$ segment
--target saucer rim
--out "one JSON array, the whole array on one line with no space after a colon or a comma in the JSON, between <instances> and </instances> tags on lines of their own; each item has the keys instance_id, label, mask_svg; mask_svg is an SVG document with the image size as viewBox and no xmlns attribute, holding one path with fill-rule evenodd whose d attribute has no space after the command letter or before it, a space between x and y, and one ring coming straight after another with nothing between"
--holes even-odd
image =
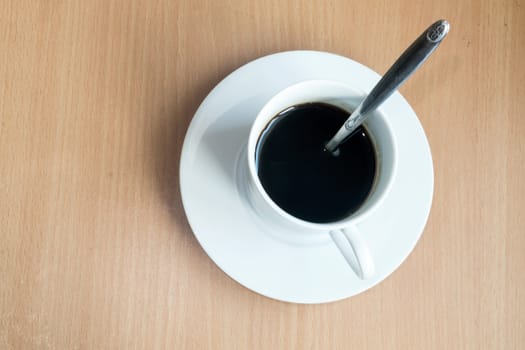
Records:
<instances>
[{"instance_id":1,"label":"saucer rim","mask_svg":"<svg viewBox=\"0 0 525 350\"><path fill-rule=\"evenodd\" d=\"M272 295L256 289L235 277L235 274L219 263L214 257L195 229L195 224L189 212L193 209L189 209L184 189L186 180L184 168L187 161L187 154L191 142L190 138L194 133L202 116L203 111L207 108L208 102L216 95L220 93L221 89L250 66L256 65L260 62L267 59L283 57L287 55L310 55L333 56L346 60L357 66L374 74L379 79L380 75L364 65L349 58L328 52L305 50L295 50L275 53L261 57L249 62L238 68L229 74L214 87L201 103L194 115L186 133L181 153L179 172L180 177L179 182L183 207L193 233L200 245L213 262L227 275L235 281L245 287L254 292L275 300L293 303L306 304L313 304L328 303L342 300L363 292L383 281L396 271L412 252L424 231L431 209L434 190L434 175L432 157L427 138L416 114L408 102L400 93L396 92L406 104L412 114L416 117L416 121L421 129L428 150L427 154L430 166L429 197L425 203L427 208L423 219L423 223L416 238L403 244L407 247L406 252L398 262L393 264L394 268L389 268L389 272L383 276L359 291L336 298L317 300L299 300L292 298L285 298ZM294 82L290 82L289 86L293 85L299 81ZM364 222L368 219L364 217Z\"/></svg>"}]
</instances>

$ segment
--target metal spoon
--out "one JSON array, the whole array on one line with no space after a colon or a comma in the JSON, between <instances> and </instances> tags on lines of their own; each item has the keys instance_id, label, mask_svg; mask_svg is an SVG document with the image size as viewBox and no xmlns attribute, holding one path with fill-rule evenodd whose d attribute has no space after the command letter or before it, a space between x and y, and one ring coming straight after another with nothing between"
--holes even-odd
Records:
<instances>
[{"instance_id":1,"label":"metal spoon","mask_svg":"<svg viewBox=\"0 0 525 350\"><path fill-rule=\"evenodd\" d=\"M339 145L351 136L358 126L360 126L373 110L375 110L382 103L414 73L420 66L433 52L439 45L448 32L450 27L449 23L445 20L439 20L433 24L418 37L403 53L385 74L368 95L353 112L344 124L330 140L324 148L337 156Z\"/></svg>"}]
</instances>

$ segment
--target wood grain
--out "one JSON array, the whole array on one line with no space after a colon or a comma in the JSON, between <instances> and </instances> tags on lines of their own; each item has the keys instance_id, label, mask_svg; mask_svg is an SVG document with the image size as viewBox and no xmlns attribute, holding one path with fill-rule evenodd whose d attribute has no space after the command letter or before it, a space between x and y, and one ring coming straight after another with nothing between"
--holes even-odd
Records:
<instances>
[{"instance_id":1,"label":"wood grain","mask_svg":"<svg viewBox=\"0 0 525 350\"><path fill-rule=\"evenodd\" d=\"M0 333L0 349L386 349L525 349L525 237L524 230L525 118L525 4L522 0L442 2L354 0L268 1L153 0L133 1L46 1L0 0ZM435 170L435 195L430 218L421 242L407 260L391 277L366 293L344 301L324 305L304 306L277 302L248 291L224 275L206 256L192 235L182 208L178 186L178 163L184 134L195 110L210 89L233 69L261 55L292 49L324 50L346 55L382 73L427 24L444 17L453 24L450 35L429 62L401 89L420 117L432 147Z\"/></svg>"}]
</instances>

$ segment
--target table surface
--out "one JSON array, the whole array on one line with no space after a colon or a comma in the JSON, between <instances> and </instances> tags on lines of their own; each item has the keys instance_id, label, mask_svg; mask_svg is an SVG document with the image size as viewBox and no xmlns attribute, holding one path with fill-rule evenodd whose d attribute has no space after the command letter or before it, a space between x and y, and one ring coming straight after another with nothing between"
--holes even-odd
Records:
<instances>
[{"instance_id":1,"label":"table surface","mask_svg":"<svg viewBox=\"0 0 525 350\"><path fill-rule=\"evenodd\" d=\"M521 0L459 2L448 0L426 4L416 1L212 1L208 0L88 1L48 1L0 0L0 349L345 349L349 348L408 349L525 349L525 244L524 223L525 123L522 115L525 108L525 3ZM371 290L350 299L322 305L298 305L274 301L247 290L220 271L201 249L190 229L180 200L178 166L183 138L196 108L213 86L234 69L262 55L293 49L322 50L348 56L382 73L422 30L441 16L451 22L451 31L435 55L401 90L419 116L430 140L435 170L435 190L432 210L424 234L411 255L395 273Z\"/></svg>"}]
</instances>

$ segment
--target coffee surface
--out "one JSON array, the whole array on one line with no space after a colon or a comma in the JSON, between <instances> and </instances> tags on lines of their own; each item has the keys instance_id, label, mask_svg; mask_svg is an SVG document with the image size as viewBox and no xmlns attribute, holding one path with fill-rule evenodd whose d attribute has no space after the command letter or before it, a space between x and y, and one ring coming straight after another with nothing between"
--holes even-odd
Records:
<instances>
[{"instance_id":1,"label":"coffee surface","mask_svg":"<svg viewBox=\"0 0 525 350\"><path fill-rule=\"evenodd\" d=\"M275 203L286 212L302 220L317 223L324 223L338 221L352 214L363 204L372 189L376 172L376 157L374 147L366 128L360 127L350 138L340 145L338 157L333 155L324 149L324 145L338 131L350 114L337 107L323 103L309 103L294 106L280 113L269 122L258 141L256 153L256 165L259 178L266 192Z\"/></svg>"}]
</instances>

